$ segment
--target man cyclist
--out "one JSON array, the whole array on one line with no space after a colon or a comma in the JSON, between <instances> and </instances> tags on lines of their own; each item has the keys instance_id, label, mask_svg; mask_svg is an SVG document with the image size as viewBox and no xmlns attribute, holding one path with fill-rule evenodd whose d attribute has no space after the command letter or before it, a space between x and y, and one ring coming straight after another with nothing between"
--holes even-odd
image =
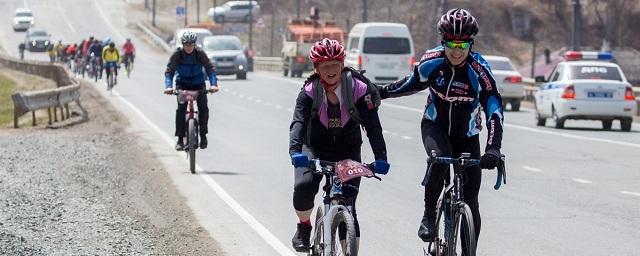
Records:
<instances>
[{"instance_id":1,"label":"man cyclist","mask_svg":"<svg viewBox=\"0 0 640 256\"><path fill-rule=\"evenodd\" d=\"M61 40L59 40L57 44L54 46L54 50L56 53L58 63L59 62L64 62L64 47L65 47Z\"/></svg>"},{"instance_id":2,"label":"man cyclist","mask_svg":"<svg viewBox=\"0 0 640 256\"><path fill-rule=\"evenodd\" d=\"M471 167L466 170L466 183L464 189L464 200L470 207L473 215L476 237L479 236L481 221L478 206L478 195L481 179L480 168L487 169L495 168L499 161L503 127L502 101L488 64L479 53L471 51L473 40L478 31L477 20L465 9L451 9L440 18L437 27L442 37L441 46L427 51L420 62L414 69L413 73L402 79L382 87L380 92L383 99L404 96L427 90L427 98L426 107L421 124L422 139L427 155L434 149L438 156L457 157L464 152L471 153L472 158L481 158L480 166ZM436 202L443 188L443 179L447 172L448 165L434 165L428 177L424 196L425 208L418 234L423 241L432 241L436 235ZM481 106L487 118L488 137L484 155L480 156L479 134L481 127L480 111Z\"/></svg>"},{"instance_id":3,"label":"man cyclist","mask_svg":"<svg viewBox=\"0 0 640 256\"><path fill-rule=\"evenodd\" d=\"M338 161L346 159L361 161L361 149L362 139L360 127L364 126L375 157L375 173L387 174L390 166L387 162L386 147L376 106L365 82L353 76L351 85L353 100L361 118L361 123L351 118L345 98L346 94L341 91L350 88L343 84L343 75L350 71L344 68L345 51L343 45L337 41L325 38L314 45L309 51L309 57L314 65L315 74L308 78L298 96L290 128L289 152L294 168L295 182L293 196L293 205L298 218L297 230L292 240L292 245L296 251L308 251L310 244L311 223L310 218L311 212L314 205L314 199L323 176L315 174L309 171L309 158L315 157L328 161ZM343 193L352 207L352 213L355 223L356 237L360 238L360 232L355 205L360 181L359 177L348 182L348 186L343 186ZM314 85L322 87L323 97L316 97L320 102L316 113L312 113L314 97ZM344 230L340 234L340 239L344 240Z\"/></svg>"},{"instance_id":4,"label":"man cyclist","mask_svg":"<svg viewBox=\"0 0 640 256\"><path fill-rule=\"evenodd\" d=\"M102 54L103 50L104 50L102 45L98 39L95 39L92 43L89 49L89 60L94 62L89 62L90 65L94 65L98 68L97 73L98 79L102 79ZM93 59L91 59L91 56L93 56Z\"/></svg>"},{"instance_id":5,"label":"man cyclist","mask_svg":"<svg viewBox=\"0 0 640 256\"><path fill-rule=\"evenodd\" d=\"M135 54L135 48L130 38L127 38L125 43L124 43L122 47L122 51L124 56L124 60L123 61L129 65L131 65L131 69L133 69L133 66Z\"/></svg>"},{"instance_id":6,"label":"man cyclist","mask_svg":"<svg viewBox=\"0 0 640 256\"><path fill-rule=\"evenodd\" d=\"M196 90L200 91L197 101L200 137L200 148L205 149L208 144L207 138L209 113L207 95L207 91L214 93L218 91L217 79L214 67L204 51L200 48L196 47L197 35L191 31L187 31L181 37L182 47L177 49L171 56L165 72L165 88L164 93L170 95L174 94L173 83L174 74L176 77L176 85L177 89L186 90ZM175 134L178 138L175 148L177 150L184 150L184 146L183 139L186 132L185 121L187 102L181 103L178 99L178 104L175 121L176 130ZM210 90L205 90L205 71L211 86Z\"/></svg>"},{"instance_id":7,"label":"man cyclist","mask_svg":"<svg viewBox=\"0 0 640 256\"><path fill-rule=\"evenodd\" d=\"M107 73L106 74L108 78L110 71L109 67L113 67L114 74L114 84L117 84L118 67L118 63L120 60L120 54L118 50L115 46L115 43L111 42L108 46L103 49L102 54L102 59L104 63L104 67Z\"/></svg>"}]
</instances>

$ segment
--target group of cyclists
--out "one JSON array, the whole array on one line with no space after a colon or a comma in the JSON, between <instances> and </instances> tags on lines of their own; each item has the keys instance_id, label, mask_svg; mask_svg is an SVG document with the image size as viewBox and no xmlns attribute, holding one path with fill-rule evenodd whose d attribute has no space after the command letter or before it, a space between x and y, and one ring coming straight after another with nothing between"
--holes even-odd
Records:
<instances>
[{"instance_id":1,"label":"group of cyclists","mask_svg":"<svg viewBox=\"0 0 640 256\"><path fill-rule=\"evenodd\" d=\"M478 200L481 178L481 169L493 169L499 164L503 127L503 118L502 100L489 66L480 54L471 50L479 27L476 19L465 9L451 9L440 18L437 25L441 38L440 46L427 50L412 72L400 80L384 85L375 85L377 93L370 90L366 80L354 75L352 80L345 79L348 73L355 71L344 66L345 48L340 42L326 38L315 43L308 55L314 66L315 73L305 81L296 101L292 121L290 125L289 154L294 170L293 204L298 220L295 234L292 239L292 246L297 251L308 252L312 227L310 218L322 176L309 171L310 159L315 158L335 162L347 159L361 161L362 126L366 132L375 158L374 173L387 174L390 168L382 127L378 114L379 99L402 97L426 90L426 105L421 122L422 142L427 153L434 150L439 157L459 157L463 152L470 153L472 158L480 159L480 166L471 167L465 170L467 180L464 191L464 200L471 208L477 237L479 236L481 223ZM202 149L208 145L206 140L208 113L206 93L219 91L214 67L203 51L195 45L197 38L194 33L186 32L181 39L183 47L176 50L171 56L165 72L165 94L173 94L174 75L176 89L199 90L203 93L198 99ZM443 182L448 166L435 163L429 174L424 193L424 213L418 229L418 237L427 243L436 237L436 202L443 188ZM355 205L361 178L355 178L343 187L343 193L351 207L351 213L355 221L356 235L359 244L360 231ZM178 102L176 114L176 150L183 150L184 122L186 104ZM479 134L482 128L481 110L485 113L488 133L484 155L481 155ZM207 90L205 83L207 77L212 87ZM359 112L358 121L353 116L353 111ZM343 81L352 81L352 85L345 85Z\"/></svg>"},{"instance_id":2,"label":"group of cyclists","mask_svg":"<svg viewBox=\"0 0 640 256\"><path fill-rule=\"evenodd\" d=\"M127 38L125 43L120 47L121 51L117 48L115 43L109 37L100 40L91 35L89 38L85 39L78 43L74 43L64 44L61 39L55 45L51 45L48 50L48 54L51 62L60 62L66 65L76 74L84 77L86 73L90 76L96 76L96 79L102 79L103 73L109 72L111 66L115 72L116 82L117 84L117 72L122 62L128 70L132 70L136 51L131 39Z\"/></svg>"}]
</instances>

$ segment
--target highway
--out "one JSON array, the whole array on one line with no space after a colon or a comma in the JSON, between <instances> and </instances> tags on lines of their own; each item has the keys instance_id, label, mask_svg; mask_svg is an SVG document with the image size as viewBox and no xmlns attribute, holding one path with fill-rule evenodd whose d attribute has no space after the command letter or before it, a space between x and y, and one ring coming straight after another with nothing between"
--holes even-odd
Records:
<instances>
[{"instance_id":1,"label":"highway","mask_svg":"<svg viewBox=\"0 0 640 256\"><path fill-rule=\"evenodd\" d=\"M507 157L507 183L498 191L494 191L495 171L484 171L480 198L482 231L478 244L478 255L637 255L640 247L640 125L634 124L631 132L619 132L619 124L614 122L613 131L602 131L600 122L566 121L567 129L556 130L550 120L545 127L537 127L531 109L518 112L505 112L505 126L502 151ZM293 171L288 154L288 130L295 101L303 80L283 77L281 73L257 71L248 74L248 80L235 80L235 76L220 76L221 94L209 95L210 119L209 149L198 151L199 174L194 176L185 168L170 169L170 175L203 226L229 255L296 255L289 248L296 220L292 205ZM13 32L10 26L14 10L25 5L33 10L37 26L50 32L54 41L77 42L93 34L99 38L110 37L120 46L126 37L132 37L137 49L136 65L130 79L121 76L110 101L136 120L131 122L145 125L147 135L157 139L157 146L173 155L175 98L162 94L164 71L169 55L146 43L125 19L126 1L72 0L0 0L0 44L10 55L17 56L17 45L25 37L23 32ZM426 156L420 138L419 124L425 100L421 93L411 96L383 101L380 113L389 154L390 172L381 182L371 179L363 180L357 206L362 231L361 255L422 255L421 243L417 237L417 228L423 209L421 180L424 174ZM26 53L25 58L35 60L49 60L45 53ZM366 142L362 151L364 161L373 161L371 150ZM484 147L486 133L483 129L481 142ZM94 85L104 90L104 81Z\"/></svg>"}]
</instances>

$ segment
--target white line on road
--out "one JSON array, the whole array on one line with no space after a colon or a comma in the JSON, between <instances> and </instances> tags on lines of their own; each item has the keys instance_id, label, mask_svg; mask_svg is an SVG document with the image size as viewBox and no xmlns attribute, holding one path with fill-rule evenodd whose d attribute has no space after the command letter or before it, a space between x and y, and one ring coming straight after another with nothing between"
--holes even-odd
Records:
<instances>
[{"instance_id":1,"label":"white line on road","mask_svg":"<svg viewBox=\"0 0 640 256\"><path fill-rule=\"evenodd\" d=\"M273 104L269 102L266 102L265 104L266 106L270 106Z\"/></svg>"},{"instance_id":2,"label":"white line on road","mask_svg":"<svg viewBox=\"0 0 640 256\"><path fill-rule=\"evenodd\" d=\"M280 105L276 105L275 107L276 109L280 109L283 107Z\"/></svg>"},{"instance_id":3,"label":"white line on road","mask_svg":"<svg viewBox=\"0 0 640 256\"><path fill-rule=\"evenodd\" d=\"M59 0L56 0L56 4L59 11L62 17L65 21L69 27L71 31L75 33L76 31L74 27L72 25L70 21L67 17L64 11L64 10L61 5ZM25 0L25 4L26 2L26 0Z\"/></svg>"},{"instance_id":4,"label":"white line on road","mask_svg":"<svg viewBox=\"0 0 640 256\"><path fill-rule=\"evenodd\" d=\"M213 178L207 175L198 175L198 177L202 178L218 196L258 234L277 252L281 255L296 256L293 252L279 240L265 227L224 190ZM116 96L138 115L141 119L145 123L154 130L167 142L169 146L173 146L173 142L169 136L153 123L137 108L131 103L123 97L115 90L113 91L114 96ZM202 172L202 169L198 164L196 169Z\"/></svg>"},{"instance_id":5,"label":"white line on road","mask_svg":"<svg viewBox=\"0 0 640 256\"><path fill-rule=\"evenodd\" d=\"M403 139L409 140L412 139L410 136L406 136L404 135L400 137Z\"/></svg>"},{"instance_id":6,"label":"white line on road","mask_svg":"<svg viewBox=\"0 0 640 256\"><path fill-rule=\"evenodd\" d=\"M393 132L392 135L394 136L398 136L399 134L397 132Z\"/></svg>"},{"instance_id":7,"label":"white line on road","mask_svg":"<svg viewBox=\"0 0 640 256\"><path fill-rule=\"evenodd\" d=\"M526 170L528 170L534 172L542 172L542 170L537 168L526 166L521 167Z\"/></svg>"},{"instance_id":8,"label":"white line on road","mask_svg":"<svg viewBox=\"0 0 640 256\"><path fill-rule=\"evenodd\" d=\"M577 178L572 178L573 181L584 184L589 184L593 182L588 180Z\"/></svg>"},{"instance_id":9,"label":"white line on road","mask_svg":"<svg viewBox=\"0 0 640 256\"><path fill-rule=\"evenodd\" d=\"M100 15L104 21L112 30L118 36L120 41L124 41L125 37L120 31L121 30L114 28L116 27L111 24L110 20L104 12L102 6L100 6L98 1L96 0L94 0L94 3Z\"/></svg>"},{"instance_id":10,"label":"white line on road","mask_svg":"<svg viewBox=\"0 0 640 256\"><path fill-rule=\"evenodd\" d=\"M613 144L631 147L640 148L640 144L631 143L627 142L605 139L588 137L576 135L565 133L551 131L547 131L529 127L511 124L505 123L504 126L507 127L519 129L534 132L551 135L553 135L582 140L598 142ZM410 107L403 106L389 103L384 103L381 105L385 106L400 109L421 113L423 113L423 110Z\"/></svg>"},{"instance_id":11,"label":"white line on road","mask_svg":"<svg viewBox=\"0 0 640 256\"><path fill-rule=\"evenodd\" d=\"M635 196L639 196L640 198L640 193L636 192L622 191L620 192L623 194L631 195Z\"/></svg>"}]
</instances>

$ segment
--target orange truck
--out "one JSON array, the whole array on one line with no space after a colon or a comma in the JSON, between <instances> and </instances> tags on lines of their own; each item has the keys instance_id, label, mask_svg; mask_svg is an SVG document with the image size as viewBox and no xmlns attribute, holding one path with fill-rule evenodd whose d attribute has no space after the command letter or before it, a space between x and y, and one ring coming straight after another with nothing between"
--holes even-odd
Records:
<instances>
[{"instance_id":1,"label":"orange truck","mask_svg":"<svg viewBox=\"0 0 640 256\"><path fill-rule=\"evenodd\" d=\"M284 76L290 75L292 77L302 77L303 72L312 70L313 66L307 56L309 48L316 42L324 38L328 38L337 40L343 42L346 35L345 31L336 26L335 22L328 21L324 22L319 22L314 20L307 19L303 20L291 20L287 26L287 30L283 35L283 47L281 52L283 71Z\"/></svg>"}]
</instances>

